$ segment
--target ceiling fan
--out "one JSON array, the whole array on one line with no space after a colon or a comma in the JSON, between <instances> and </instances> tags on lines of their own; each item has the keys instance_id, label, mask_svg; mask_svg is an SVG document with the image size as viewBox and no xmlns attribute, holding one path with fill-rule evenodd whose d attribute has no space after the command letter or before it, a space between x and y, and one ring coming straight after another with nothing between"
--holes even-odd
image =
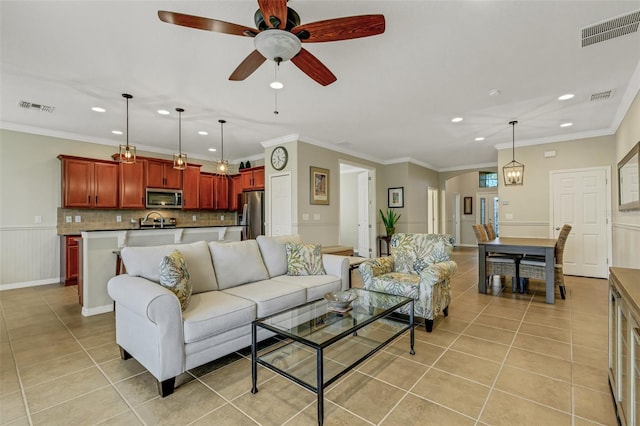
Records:
<instances>
[{"instance_id":1,"label":"ceiling fan","mask_svg":"<svg viewBox=\"0 0 640 426\"><path fill-rule=\"evenodd\" d=\"M330 19L301 25L299 15L292 9L287 6L287 0L258 0L259 9L254 13L255 29L241 25L213 19L167 11L158 11L158 18L164 22L192 28L254 38L255 50L247 56L233 72L229 79L235 81L243 80L250 76L267 58L278 63L290 60L301 70L319 84L326 86L336 81L336 77L328 68L306 49L302 47L302 43L324 42L337 41L371 36L383 33L385 29L385 20L383 15L364 15Z\"/></svg>"}]
</instances>

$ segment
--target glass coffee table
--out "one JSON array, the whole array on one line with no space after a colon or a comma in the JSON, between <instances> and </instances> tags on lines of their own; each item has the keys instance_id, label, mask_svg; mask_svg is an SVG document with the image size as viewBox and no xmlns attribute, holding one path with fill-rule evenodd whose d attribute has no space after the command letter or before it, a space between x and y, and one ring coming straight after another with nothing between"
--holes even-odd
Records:
<instances>
[{"instance_id":1,"label":"glass coffee table","mask_svg":"<svg viewBox=\"0 0 640 426\"><path fill-rule=\"evenodd\" d=\"M355 367L370 357L406 330L410 330L410 354L414 354L414 332L413 299L355 288L347 290L359 296L351 304L351 309L344 313L332 311L327 301L323 299L305 304L264 318L255 319L252 324L252 393L257 393L257 364L261 365L287 378L317 394L318 424L322 426L324 410L324 389ZM284 338L282 342L276 343L258 355L257 344L257 336L258 328L269 330ZM407 304L411 305L409 322L403 321L390 315L397 309Z\"/></svg>"}]
</instances>

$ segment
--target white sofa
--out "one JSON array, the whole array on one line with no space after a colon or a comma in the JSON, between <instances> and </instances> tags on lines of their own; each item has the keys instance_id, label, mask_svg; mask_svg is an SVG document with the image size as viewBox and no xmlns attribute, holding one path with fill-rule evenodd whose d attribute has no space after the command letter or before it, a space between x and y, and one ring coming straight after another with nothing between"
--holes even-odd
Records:
<instances>
[{"instance_id":1,"label":"white sofa","mask_svg":"<svg viewBox=\"0 0 640 426\"><path fill-rule=\"evenodd\" d=\"M172 394L176 376L186 371L251 345L251 324L253 320L322 298L325 293L348 288L349 261L345 256L323 255L323 262L326 275L288 276L285 242L301 242L300 236L270 237L261 236L254 240L226 243L200 241L196 243L153 247L126 247L120 252L128 274L113 277L108 283L108 293L115 302L116 312L116 338L123 359L134 357L157 379L159 392L162 397ZM191 300L183 313L176 295L158 283L161 259L177 248L183 254L193 289ZM272 335L266 332L258 335L260 341Z\"/></svg>"}]
</instances>

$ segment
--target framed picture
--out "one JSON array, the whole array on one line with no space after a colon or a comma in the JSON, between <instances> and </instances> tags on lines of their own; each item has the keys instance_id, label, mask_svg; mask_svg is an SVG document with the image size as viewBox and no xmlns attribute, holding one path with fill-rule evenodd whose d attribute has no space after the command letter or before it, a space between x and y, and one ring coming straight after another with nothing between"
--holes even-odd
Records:
<instances>
[{"instance_id":1,"label":"framed picture","mask_svg":"<svg viewBox=\"0 0 640 426\"><path fill-rule=\"evenodd\" d=\"M326 205L330 204L329 192L330 184L329 179L330 177L328 169L311 166L310 169L310 204Z\"/></svg>"},{"instance_id":2,"label":"framed picture","mask_svg":"<svg viewBox=\"0 0 640 426\"><path fill-rule=\"evenodd\" d=\"M388 208L404 208L404 187L397 187L395 188L388 188Z\"/></svg>"},{"instance_id":3,"label":"framed picture","mask_svg":"<svg viewBox=\"0 0 640 426\"><path fill-rule=\"evenodd\" d=\"M464 197L464 201L463 205L464 213L465 215L469 215L472 214L472 206L473 204L472 197Z\"/></svg>"}]
</instances>

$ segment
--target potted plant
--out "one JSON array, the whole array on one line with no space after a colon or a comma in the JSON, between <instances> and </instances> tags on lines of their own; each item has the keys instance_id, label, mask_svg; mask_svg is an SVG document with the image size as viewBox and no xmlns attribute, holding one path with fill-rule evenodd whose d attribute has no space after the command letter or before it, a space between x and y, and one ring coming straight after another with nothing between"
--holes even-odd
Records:
<instances>
[{"instance_id":1,"label":"potted plant","mask_svg":"<svg viewBox=\"0 0 640 426\"><path fill-rule=\"evenodd\" d=\"M395 231L395 225L398 221L401 216L400 214L396 214L392 209L388 209L386 216L382 210L380 210L380 214L386 230L387 236L392 236Z\"/></svg>"}]
</instances>

